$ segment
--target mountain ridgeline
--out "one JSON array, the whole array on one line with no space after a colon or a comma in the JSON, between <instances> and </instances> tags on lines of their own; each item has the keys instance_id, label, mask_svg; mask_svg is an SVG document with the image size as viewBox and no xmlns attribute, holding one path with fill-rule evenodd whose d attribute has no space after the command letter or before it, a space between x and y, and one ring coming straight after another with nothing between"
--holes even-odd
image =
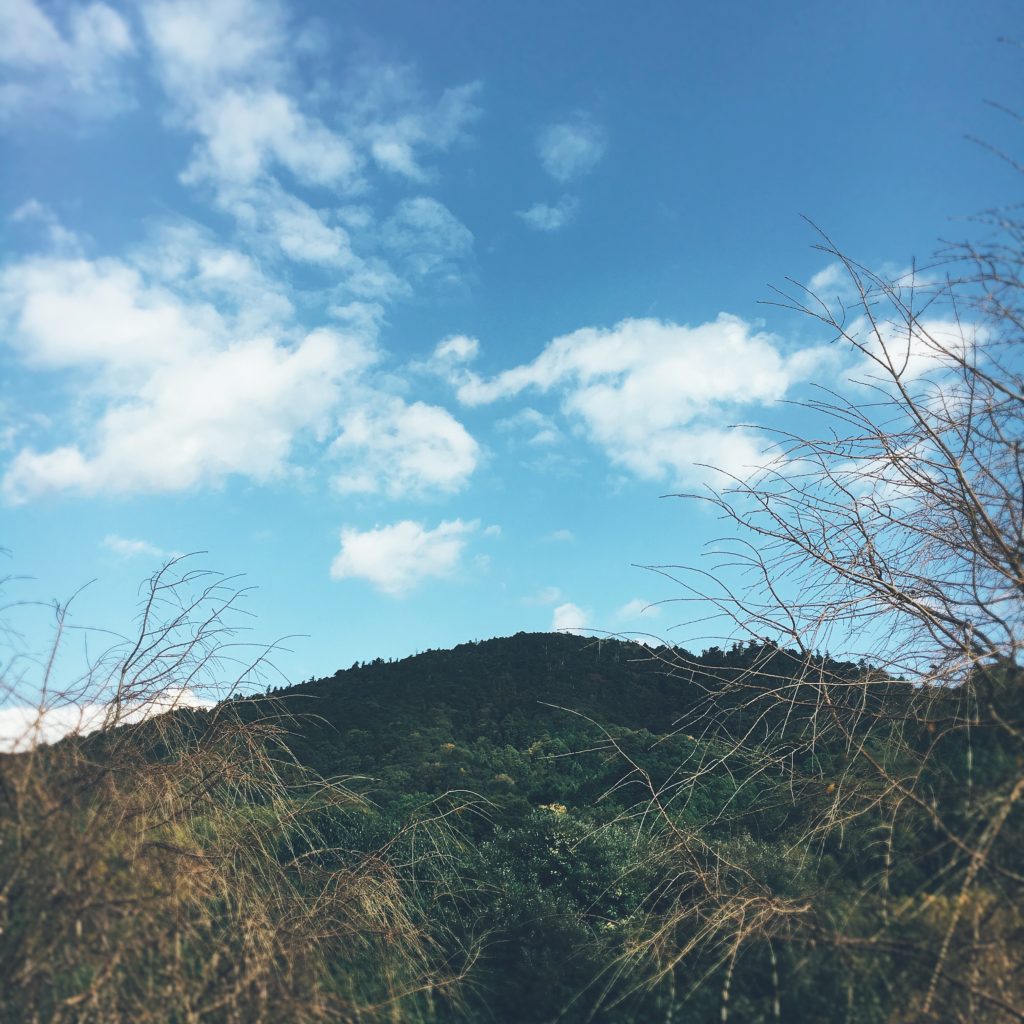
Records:
<instances>
[{"instance_id":1,"label":"mountain ridgeline","mask_svg":"<svg viewBox=\"0 0 1024 1024\"><path fill-rule=\"evenodd\" d=\"M287 745L298 760L325 776L353 776L353 783L378 805L404 804L457 789L473 791L489 799L492 815L515 816L553 802L584 809L603 799L622 807L651 796L634 786L608 794L632 770L623 753L643 766L656 790L678 775L682 764L745 726L733 707L766 680L797 676L805 667L801 658L769 645L751 644L711 649L696 657L672 647L652 648L626 641L550 633L520 633L510 637L463 644L449 650L432 650L396 661L377 660L337 671L333 676L269 692L272 703L252 701L256 713L289 718ZM859 678L861 667L822 659L823 667L835 677ZM724 711L733 712L726 728Z\"/></svg>"}]
</instances>

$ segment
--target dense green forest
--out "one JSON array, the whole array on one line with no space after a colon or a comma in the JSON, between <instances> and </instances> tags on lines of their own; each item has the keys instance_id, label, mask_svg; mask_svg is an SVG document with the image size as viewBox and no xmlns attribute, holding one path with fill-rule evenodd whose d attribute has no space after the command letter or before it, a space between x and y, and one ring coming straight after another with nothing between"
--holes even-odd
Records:
<instances>
[{"instance_id":1,"label":"dense green forest","mask_svg":"<svg viewBox=\"0 0 1024 1024\"><path fill-rule=\"evenodd\" d=\"M37 828L26 834L4 817L6 878L1 946L5 1020L397 1020L493 1022L719 1020L888 1022L909 1019L932 982L934 943L941 942L957 897L948 866L959 836L974 834L974 808L1014 784L1020 756L1004 732L963 730L963 691L924 692L864 663L848 664L755 641L694 654L614 639L523 633L393 661L353 666L324 678L39 749L51 787L31 797L23 755L3 759L8 804L29 800ZM989 936L1019 942L1022 913L1011 897L1023 867L1024 822L1016 809L989 845L984 884L976 884L966 909ZM823 678L856 707L856 743L891 771L912 770L910 751L928 748L931 755L918 789L928 800L897 823L887 819L884 795L842 731L828 730L806 708L818 701ZM1024 726L1017 670L990 667L971 690L1013 729ZM975 1000L978 1020L1010 1020L1013 1014ZM1019 964L996 968L1001 983L1017 984ZM40 814L78 835L38 828ZM823 827L840 807L842 828Z\"/></svg>"},{"instance_id":2,"label":"dense green forest","mask_svg":"<svg viewBox=\"0 0 1024 1024\"><path fill-rule=\"evenodd\" d=\"M277 713L291 723L285 743L297 760L326 776L343 776L366 801L358 811L331 820L332 843L369 852L419 815L430 817L443 800L459 817L446 863L448 903L434 903L452 941L481 946L458 1019L516 1021L585 1020L660 1021L674 1012L697 1021L721 1019L724 990L736 1020L892 1020L909 992L926 982L927 965L903 959L862 955L883 913L905 913L908 938L933 926L928 912L908 911L906 901L944 900L941 875L949 841L932 828L879 837L883 823L868 811L809 850L803 841L809 826L841 786L871 785L851 767L848 746L835 735L812 744L791 704L765 709L764 695L805 678L809 665L799 654L754 641L693 656L683 650L555 634L522 634L398 660L357 666L244 704L244 713L261 719ZM718 963L706 951L675 964L656 933L695 879L674 892L665 875L688 869L678 836L704 844L764 894L794 902L805 928L840 928L850 940L846 949L781 934L773 944L751 940L734 962ZM939 747L928 778L931 799L950 809L971 799L962 787L968 772L975 787L997 786L1015 771L1013 756L1001 743L936 732L956 712L957 693L934 703L916 741ZM881 759L887 756L886 720L906 728L906 711L921 695L867 666L816 658L812 667L868 704L864 733ZM774 733L771 716L792 716L787 742L792 769L784 787L752 756L744 767L729 756L738 737L760 732L767 744ZM1005 872L1020 871L1021 823L999 843ZM1019 722L1024 710L1006 697L999 697L1004 713ZM675 927L699 930L700 923L686 920Z\"/></svg>"}]
</instances>

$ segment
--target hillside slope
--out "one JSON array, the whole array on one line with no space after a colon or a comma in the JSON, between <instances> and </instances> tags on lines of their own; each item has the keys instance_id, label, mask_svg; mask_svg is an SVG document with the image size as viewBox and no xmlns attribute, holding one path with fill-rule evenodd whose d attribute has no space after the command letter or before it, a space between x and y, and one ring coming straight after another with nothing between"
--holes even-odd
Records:
<instances>
[{"instance_id":1,"label":"hillside slope","mask_svg":"<svg viewBox=\"0 0 1024 1024\"><path fill-rule=\"evenodd\" d=\"M467 788L487 797L505 814L523 814L529 807L555 802L588 807L621 779L628 768L617 746L639 761L657 786L719 736L711 709L755 666L758 673L786 673L787 654L753 644L724 651L714 648L698 657L671 648L650 648L634 643L550 633L524 634L456 646L453 650L432 650L394 662L378 660L272 693L276 711L292 715L290 746L296 757L322 774L363 776L362 788L376 801L385 804ZM619 806L651 796L633 788L615 794ZM832 664L833 673L856 673L857 667Z\"/></svg>"}]
</instances>

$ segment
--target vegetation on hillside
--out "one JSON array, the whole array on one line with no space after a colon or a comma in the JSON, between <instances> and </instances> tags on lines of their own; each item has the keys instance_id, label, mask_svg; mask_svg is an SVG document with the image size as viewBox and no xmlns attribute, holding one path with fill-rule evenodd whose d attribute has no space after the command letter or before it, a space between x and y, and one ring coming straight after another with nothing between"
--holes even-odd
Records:
<instances>
[{"instance_id":1,"label":"vegetation on hillside","mask_svg":"<svg viewBox=\"0 0 1024 1024\"><path fill-rule=\"evenodd\" d=\"M697 1020L720 1020L724 1007L742 1021L897 1020L927 994L934 966L927 953L940 947L953 907L944 895L953 840L941 826L971 835L978 808L1015 778L1017 752L1006 736L987 730L968 737L955 725L963 719L964 688L926 692L873 667L814 656L815 680L802 653L757 641L692 656L683 650L549 634L523 634L393 662L366 664L274 694L270 699L304 725L286 740L292 753L322 773L349 776L367 797L367 814L336 825L344 844L366 849L448 792L469 790L483 800L459 816L465 846L450 868L467 886L451 933L483 945L459 1020L661 1020L673 1007ZM989 949L1019 947L1019 914L1003 888L979 889L969 907ZM893 774L915 770L915 755L928 750L927 770L916 782L929 797L921 812L894 823L881 815L888 794L861 757ZM855 714L862 724L859 757L840 730L821 729L807 712L820 697L820 679L843 696L837 715ZM1021 871L1021 821L1010 816L989 849L991 874L1011 880ZM1008 723L1024 724L1017 671L1005 669L977 678ZM256 700L238 705L257 721L271 706ZM1012 983L1015 966L994 964L1001 984ZM837 791L844 803L843 828L833 827Z\"/></svg>"}]
</instances>

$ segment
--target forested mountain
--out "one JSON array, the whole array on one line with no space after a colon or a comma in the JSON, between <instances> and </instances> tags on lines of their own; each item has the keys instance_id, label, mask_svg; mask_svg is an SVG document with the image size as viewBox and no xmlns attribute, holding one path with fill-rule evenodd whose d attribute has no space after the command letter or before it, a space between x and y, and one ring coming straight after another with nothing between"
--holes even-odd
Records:
<instances>
[{"instance_id":1,"label":"forested mountain","mask_svg":"<svg viewBox=\"0 0 1024 1024\"><path fill-rule=\"evenodd\" d=\"M960 919L992 936L992 949L1019 944L1020 912L1002 891L1020 876L1024 834L1017 804L1015 735L1024 720L1017 669L996 665L977 669L969 687L921 689L874 669L755 641L702 653L566 634L522 634L353 667L323 679L168 715L0 760L7 795L0 863L8 863L0 963L8 997L0 1019L137 1020L259 1020L546 1022L776 1021L881 1024L905 1020L907 1000L922 1003L934 983L936 947L956 955ZM986 1002L953 976L949 987L962 1019L1007 1021L998 992ZM968 898L947 865L963 861L964 836L985 845L985 875L976 870ZM914 772L915 790L899 822L886 815L883 798ZM978 806L1004 807L999 832L978 834ZM984 960L980 966L1012 991L1018 968ZM981 702L1007 729L977 728Z\"/></svg>"},{"instance_id":2,"label":"forested mountain","mask_svg":"<svg viewBox=\"0 0 1024 1024\"><path fill-rule=\"evenodd\" d=\"M659 1021L685 1007L686 1019L715 1021L729 1000L739 1020L835 1020L851 975L831 957L751 947L739 971L703 954L671 963L694 923L672 919L679 900L700 902L689 859L678 840L684 834L707 852L701 870L722 870L718 856L781 899L828 892L828 913L847 913L868 875L882 868L881 852L870 832L821 844L812 863L791 848L832 793L847 761L834 735L801 745L794 704L762 706L764 698L792 684L798 691L809 665L795 653L754 642L695 656L679 649L559 634L519 634L389 662L379 660L235 704L244 719L282 721L288 750L299 762L326 777L339 777L367 801L359 810L331 817L331 843L368 852L409 831L410 823L446 820L444 855L429 868L445 895L430 904L455 960L473 946L470 980L452 1004L434 1003L428 1017L513 1022L569 1020ZM767 738L766 715L792 718L788 756L797 768L784 787L750 758L745 769L732 758L738 738L760 729ZM813 667L835 681L859 681L856 699L894 708L912 698L911 689L880 674L873 683L869 667L817 658ZM886 1020L890 1008L882 992L860 1020Z\"/></svg>"},{"instance_id":3,"label":"forested mountain","mask_svg":"<svg viewBox=\"0 0 1024 1024\"><path fill-rule=\"evenodd\" d=\"M267 693L271 701L247 701L248 713L287 720L288 745L298 760L325 776L356 776L352 783L377 804L388 806L464 788L488 798L492 815L519 815L553 800L584 809L600 799L622 808L652 795L633 786L614 788L632 769L617 748L639 761L658 789L696 757L729 738L719 713L735 702L737 681L800 673L801 659L771 646L751 643L692 655L680 649L553 633L523 634L429 651L399 661L359 663L330 677ZM857 678L858 666L822 661L832 675ZM743 722L733 717L727 729L743 728Z\"/></svg>"},{"instance_id":4,"label":"forested mountain","mask_svg":"<svg viewBox=\"0 0 1024 1024\"><path fill-rule=\"evenodd\" d=\"M926 988L932 964L914 952L938 942L949 901L943 874L954 841L923 813L896 829L877 814L879 786L863 758L898 773L907 747L932 749L923 790L970 834L969 772L975 796L1013 776L1012 752L1003 737L948 727L963 716L957 689L925 694L866 665L845 663L754 642L701 653L572 635L523 633L389 662L376 661L236 704L244 717L286 722L286 747L299 762L328 778L339 776L367 801L361 810L333 820L332 841L348 849L372 850L417 821L446 821L444 854L431 868L444 895L430 904L455 960L472 947L473 966L454 1003L434 1002L428 1013L440 1020L654 1022L678 1012L687 1020L798 1021L894 1021L906 996ZM1012 721L1019 718L1005 674L994 673L981 688ZM1011 874L1021 866L1011 838L1021 828L1017 818L992 855ZM979 896L995 930L1011 927L988 892ZM823 688L830 696L833 717L855 724L835 730L819 712ZM876 949L882 920L903 920ZM838 809L849 818L844 828L829 827ZM740 895L735 906L721 896L731 886Z\"/></svg>"}]
</instances>

